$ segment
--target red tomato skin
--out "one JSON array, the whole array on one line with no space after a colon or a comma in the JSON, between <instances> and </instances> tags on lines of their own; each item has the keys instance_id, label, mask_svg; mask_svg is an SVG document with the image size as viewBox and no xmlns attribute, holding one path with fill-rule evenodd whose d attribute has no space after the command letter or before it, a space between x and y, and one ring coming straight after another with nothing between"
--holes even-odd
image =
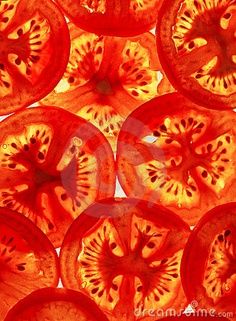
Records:
<instances>
[{"instance_id":1,"label":"red tomato skin","mask_svg":"<svg viewBox=\"0 0 236 321\"><path fill-rule=\"evenodd\" d=\"M27 80L15 69L13 76L15 79L14 90L16 94L12 95L8 95L0 98L0 115L6 115L23 109L27 107L41 99L49 93L50 93L60 80L64 73L69 59L70 49L70 37L66 21L58 5L50 0L42 0L40 3L35 0L29 1L21 0L17 3L20 14L16 13L16 17L12 19L16 21L12 24L10 32L11 31L18 28L16 27L22 23L22 17L24 14L30 20L31 16L36 14L34 10L38 9L39 13L48 21L51 29L50 40L47 41L50 42L52 51L50 55L54 57L41 72L35 85L30 83L29 82L28 87L24 87L19 90L17 87L17 81L21 84ZM9 32L9 28L2 32L4 33ZM1 59L0 57L0 63L4 63ZM30 14L30 17L28 17L28 10ZM40 57L39 62L42 58L39 54ZM22 11L25 12L23 15Z\"/></svg>"},{"instance_id":2,"label":"red tomato skin","mask_svg":"<svg viewBox=\"0 0 236 321\"><path fill-rule=\"evenodd\" d=\"M48 304L52 302L61 301L72 303L78 305L82 312L86 313L87 312L89 320L93 320L102 321L108 321L104 314L100 311L94 302L84 295L82 293L68 289L62 288L55 288L46 288L38 290L32 293L17 303L9 312L4 320L5 321L17 321L20 314L25 310L30 307L35 307L37 312L37 306L41 304ZM66 318L62 320L67 320Z\"/></svg>"},{"instance_id":3,"label":"red tomato skin","mask_svg":"<svg viewBox=\"0 0 236 321\"><path fill-rule=\"evenodd\" d=\"M107 5L103 12L90 12L84 6L80 5L72 0L57 0L57 2L61 7L65 14L67 16L80 28L99 35L103 35L125 37L138 35L150 30L155 26L156 21L156 17L162 1L153 0L153 5L150 9L143 13L144 17L133 14L129 7L132 1L128 0L120 1L114 0L106 1Z\"/></svg>"},{"instance_id":4,"label":"red tomato skin","mask_svg":"<svg viewBox=\"0 0 236 321\"><path fill-rule=\"evenodd\" d=\"M181 265L181 275L183 287L189 303L197 301L196 312L201 309L213 309L216 314L222 315L227 312L230 316L229 319L235 320L236 316L235 302L236 286L234 285L229 294L220 299L216 305L211 298L207 295L205 287L203 286L204 276L209 257L210 247L216 236L222 233L222 231L227 229L231 230L234 238L233 241L235 246L236 218L236 202L224 204L216 207L207 212L200 220L192 231L185 247ZM197 256L200 252L202 257Z\"/></svg>"},{"instance_id":5,"label":"red tomato skin","mask_svg":"<svg viewBox=\"0 0 236 321\"><path fill-rule=\"evenodd\" d=\"M162 4L158 13L156 28L156 38L157 50L160 62L167 77L170 82L175 89L190 100L199 105L205 108L210 109L222 111L230 109L236 108L236 92L228 96L215 94L201 87L197 82L190 78L183 79L182 75L178 73L175 69L176 62L174 61L178 54L177 51L172 50L173 45L174 47L173 41L169 41L168 43L162 39L167 30L170 35L167 40L171 39L173 22L170 18L172 14L177 14L180 6L181 1L171 0L165 0ZM215 39L212 37L212 45L209 49L213 48ZM183 59L179 62L184 65L184 56ZM219 30L215 30L215 34L217 34ZM171 57L167 57L168 54ZM191 83L191 86L188 85Z\"/></svg>"}]
</instances>

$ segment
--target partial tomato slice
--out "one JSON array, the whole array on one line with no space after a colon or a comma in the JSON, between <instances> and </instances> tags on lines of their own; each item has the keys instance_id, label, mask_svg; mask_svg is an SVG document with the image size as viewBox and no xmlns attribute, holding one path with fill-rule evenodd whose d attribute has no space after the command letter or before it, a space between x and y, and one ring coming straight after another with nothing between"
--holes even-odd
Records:
<instances>
[{"instance_id":1,"label":"partial tomato slice","mask_svg":"<svg viewBox=\"0 0 236 321\"><path fill-rule=\"evenodd\" d=\"M64 17L53 1L47 0L8 0L6 1L0 1L0 115L8 114L31 104L42 98L52 90L61 78L65 70L69 55L69 35L67 26Z\"/></svg>"},{"instance_id":2,"label":"partial tomato slice","mask_svg":"<svg viewBox=\"0 0 236 321\"><path fill-rule=\"evenodd\" d=\"M63 242L60 259L61 275L64 286L81 291L90 296L107 314L111 320L131 321L136 320L134 311L140 309L145 316L149 309L164 309L173 308L177 311L185 306L186 302L184 297L180 279L179 270L183 249L189 234L189 228L183 221L170 211L157 205L136 199L110 199L96 203L87 209L71 226Z\"/></svg>"},{"instance_id":3,"label":"partial tomato slice","mask_svg":"<svg viewBox=\"0 0 236 321\"><path fill-rule=\"evenodd\" d=\"M16 304L8 314L4 321L33 321L37 320L54 321L109 321L106 317L99 309L93 301L81 293L74 291L65 289L45 288L34 292Z\"/></svg>"},{"instance_id":4,"label":"partial tomato slice","mask_svg":"<svg viewBox=\"0 0 236 321\"><path fill-rule=\"evenodd\" d=\"M236 320L236 307L235 303L236 291L236 203L229 203L217 207L208 212L200 221L195 228L185 248L182 262L181 271L184 288L189 301L196 300L198 303L197 309L213 309L219 314L226 313L231 320Z\"/></svg>"},{"instance_id":5,"label":"partial tomato slice","mask_svg":"<svg viewBox=\"0 0 236 321\"><path fill-rule=\"evenodd\" d=\"M226 0L207 1L205 0L165 0L158 16L157 31L157 46L160 59L165 72L175 88L179 90L190 99L203 106L214 109L236 108L236 53L235 42L236 20L236 11L234 1Z\"/></svg>"},{"instance_id":6,"label":"partial tomato slice","mask_svg":"<svg viewBox=\"0 0 236 321\"><path fill-rule=\"evenodd\" d=\"M41 103L48 105L60 106L88 120L98 127L113 144L124 118L139 105L157 95L158 76L156 70L158 70L158 60L155 48L155 38L150 32L137 37L130 38L104 37L82 31L70 23L70 29L72 42L70 60L63 78L58 85Z\"/></svg>"},{"instance_id":7,"label":"partial tomato slice","mask_svg":"<svg viewBox=\"0 0 236 321\"><path fill-rule=\"evenodd\" d=\"M57 1L64 11L65 13L76 25L84 30L101 35L122 36L132 36L141 34L153 28L156 22L157 13L161 4L162 0L79 0L75 1L71 0L57 0Z\"/></svg>"},{"instance_id":8,"label":"partial tomato slice","mask_svg":"<svg viewBox=\"0 0 236 321\"><path fill-rule=\"evenodd\" d=\"M113 196L115 182L114 163L112 151L105 137L93 126L81 118L59 108L49 107L36 107L19 112L0 123L0 143L2 147L0 157L0 206L16 210L28 217L47 234L55 246L60 246L64 235L70 223L89 205L98 199Z\"/></svg>"},{"instance_id":9,"label":"partial tomato slice","mask_svg":"<svg viewBox=\"0 0 236 321\"><path fill-rule=\"evenodd\" d=\"M232 111L218 112L200 107L176 93L154 99L135 110L126 120L118 137L117 162L119 180L125 192L129 196L142 198L159 203L169 208L178 214L186 221L191 224L195 224L198 219L203 213L217 205L234 200L236 184L236 114Z\"/></svg>"},{"instance_id":10,"label":"partial tomato slice","mask_svg":"<svg viewBox=\"0 0 236 321\"><path fill-rule=\"evenodd\" d=\"M53 247L47 238L31 221L20 214L9 210L5 208L0 208L0 295L1 300L0 317L2 321L9 310L16 302L36 289L45 287L56 286L58 282L58 262L57 255Z\"/></svg>"}]
</instances>

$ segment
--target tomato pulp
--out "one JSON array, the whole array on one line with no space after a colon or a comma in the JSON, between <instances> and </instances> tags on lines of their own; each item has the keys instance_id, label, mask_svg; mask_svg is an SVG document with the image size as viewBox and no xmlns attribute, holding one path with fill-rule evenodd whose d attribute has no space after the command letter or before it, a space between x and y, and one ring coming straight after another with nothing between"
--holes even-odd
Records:
<instances>
[{"instance_id":1,"label":"tomato pulp","mask_svg":"<svg viewBox=\"0 0 236 321\"><path fill-rule=\"evenodd\" d=\"M44 0L40 1L34 0L29 1L25 0L10 0L8 1L0 1L0 115L8 114L27 106L39 100L49 93L56 85L64 73L69 57L69 34L65 19L58 7L51 0Z\"/></svg>"},{"instance_id":2,"label":"tomato pulp","mask_svg":"<svg viewBox=\"0 0 236 321\"><path fill-rule=\"evenodd\" d=\"M168 210L152 203L136 199L110 199L100 201L89 207L71 226L64 240L60 255L61 273L62 281L65 287L81 291L92 298L113 320L132 321L142 316L146 318L148 309L163 309L174 308L178 310L185 307L186 302L182 289L179 272L180 263L184 246L190 231L187 225L177 216Z\"/></svg>"},{"instance_id":3,"label":"tomato pulp","mask_svg":"<svg viewBox=\"0 0 236 321\"><path fill-rule=\"evenodd\" d=\"M214 1L198 0L168 0L164 2L158 15L156 32L157 38L157 47L160 60L164 70L173 86L179 91L195 102L208 108L222 110L236 107L236 53L235 46L236 14L234 2L229 0L218 0Z\"/></svg>"},{"instance_id":4,"label":"tomato pulp","mask_svg":"<svg viewBox=\"0 0 236 321\"><path fill-rule=\"evenodd\" d=\"M235 158L236 154L236 134L235 130L236 114L232 111L219 112L202 108L188 100L178 93L174 93L156 98L144 104L133 112L126 120L123 125L118 139L117 158L117 167L119 180L126 194L131 197L138 197L162 204L178 214L188 223L195 224L205 211L218 205L235 200L236 168Z\"/></svg>"},{"instance_id":5,"label":"tomato pulp","mask_svg":"<svg viewBox=\"0 0 236 321\"><path fill-rule=\"evenodd\" d=\"M93 301L81 293L74 291L65 289L45 288L34 292L16 304L8 314L4 321L21 321L25 320L30 321L38 320L57 321L63 320L64 321L108 321L104 314L102 313Z\"/></svg>"},{"instance_id":6,"label":"tomato pulp","mask_svg":"<svg viewBox=\"0 0 236 321\"><path fill-rule=\"evenodd\" d=\"M70 0L57 0L57 2L61 7L69 18L77 25L84 30L97 34L117 36L131 36L140 34L151 29L155 25L157 13L161 4L162 0L98 0L80 0L76 1Z\"/></svg>"},{"instance_id":7,"label":"tomato pulp","mask_svg":"<svg viewBox=\"0 0 236 321\"><path fill-rule=\"evenodd\" d=\"M126 38L110 37L99 36L79 29L72 24L69 24L71 39L71 50L69 62L65 73L58 85L49 95L42 100L42 104L60 106L86 119L99 128L108 139L115 149L116 145L116 139L121 126L126 116L137 107L144 102L158 95L158 80L157 71L160 67L155 47L155 37L150 33L145 33L139 36Z\"/></svg>"},{"instance_id":8,"label":"tomato pulp","mask_svg":"<svg viewBox=\"0 0 236 321\"><path fill-rule=\"evenodd\" d=\"M198 303L197 309L214 309L217 313L226 313L231 314L230 319L236 320L236 308L235 304L236 286L236 203L229 203L217 207L206 213L196 226L189 239L185 248L181 266L181 272L184 289L189 301L196 300Z\"/></svg>"},{"instance_id":9,"label":"tomato pulp","mask_svg":"<svg viewBox=\"0 0 236 321\"><path fill-rule=\"evenodd\" d=\"M3 320L7 312L16 302L36 289L46 287L57 286L59 277L58 268L58 260L57 255L53 247L47 238L31 221L20 214L9 210L5 208L0 208L0 267L0 290L1 298L0 319Z\"/></svg>"},{"instance_id":10,"label":"tomato pulp","mask_svg":"<svg viewBox=\"0 0 236 321\"><path fill-rule=\"evenodd\" d=\"M0 157L0 206L15 210L30 218L50 239L56 247L61 245L64 235L71 222L90 204L98 199L113 196L115 185L114 163L112 151L106 139L95 127L79 117L59 108L49 107L37 107L21 111L5 119L0 125L0 143L2 147Z\"/></svg>"}]
</instances>

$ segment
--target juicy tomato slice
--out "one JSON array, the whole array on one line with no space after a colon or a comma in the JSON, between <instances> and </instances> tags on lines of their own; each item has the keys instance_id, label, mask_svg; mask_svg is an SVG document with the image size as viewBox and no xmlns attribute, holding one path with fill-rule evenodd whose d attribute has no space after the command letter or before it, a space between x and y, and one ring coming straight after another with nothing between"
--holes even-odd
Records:
<instances>
[{"instance_id":1,"label":"juicy tomato slice","mask_svg":"<svg viewBox=\"0 0 236 321\"><path fill-rule=\"evenodd\" d=\"M158 59L155 48L155 37L150 33L146 33L141 36L129 38L105 37L82 31L70 23L71 45L71 52L69 62L64 76L58 85L41 103L48 105L60 106L90 121L103 132L113 145L115 144L115 138L121 126L123 119L133 110L141 104L157 95L157 87L158 81L156 69L158 69Z\"/></svg>"},{"instance_id":2,"label":"juicy tomato slice","mask_svg":"<svg viewBox=\"0 0 236 321\"><path fill-rule=\"evenodd\" d=\"M76 25L84 30L101 35L122 36L131 36L141 34L153 28L156 22L157 13L161 4L162 0L86 0L80 0L76 1L70 0L57 0L56 2L61 6L65 13Z\"/></svg>"},{"instance_id":3,"label":"juicy tomato slice","mask_svg":"<svg viewBox=\"0 0 236 321\"><path fill-rule=\"evenodd\" d=\"M52 1L48 0L37 1L37 0L9 0L5 1L0 1L0 115L8 114L27 106L42 98L52 90L61 78L65 70L68 61L69 53L69 35L67 26L64 17L56 5Z\"/></svg>"},{"instance_id":4,"label":"juicy tomato slice","mask_svg":"<svg viewBox=\"0 0 236 321\"><path fill-rule=\"evenodd\" d=\"M174 93L154 99L135 110L126 120L118 137L117 158L118 178L127 196L142 198L162 204L178 214L188 223L194 224L203 213L212 208L225 202L229 202L235 200L236 176L236 133L235 129L236 115L233 111L225 111L224 113L199 107L179 94Z\"/></svg>"},{"instance_id":5,"label":"juicy tomato slice","mask_svg":"<svg viewBox=\"0 0 236 321\"><path fill-rule=\"evenodd\" d=\"M45 288L34 292L16 304L8 314L4 321L33 321L38 320L57 321L61 320L66 321L109 321L106 317L99 309L93 301L81 293L74 291L65 289Z\"/></svg>"},{"instance_id":6,"label":"juicy tomato slice","mask_svg":"<svg viewBox=\"0 0 236 321\"><path fill-rule=\"evenodd\" d=\"M161 62L166 73L173 86L198 104L214 109L236 108L236 53L234 36L236 28L236 13L234 2L227 0L223 1L219 0L214 1L198 0L165 0L158 16L157 31L157 46Z\"/></svg>"},{"instance_id":7,"label":"juicy tomato slice","mask_svg":"<svg viewBox=\"0 0 236 321\"><path fill-rule=\"evenodd\" d=\"M193 231L185 248L182 262L181 271L184 288L187 296L190 301L194 299L198 302L198 308L212 308L219 313L226 312L231 316L232 320L236 320L236 307L235 303L236 291L236 203L229 203L217 207L208 212L199 222ZM199 259L199 252L202 257Z\"/></svg>"},{"instance_id":8,"label":"juicy tomato slice","mask_svg":"<svg viewBox=\"0 0 236 321\"><path fill-rule=\"evenodd\" d=\"M136 320L135 312L138 308L146 317L146 312L150 309L166 309L170 307L178 309L184 308L186 303L181 284L179 270L183 249L189 234L189 227L176 215L164 208L149 202L133 199L109 199L98 202L86 209L80 217L73 222L64 240L61 251L60 260L62 281L65 287L81 291L88 295L109 315L118 320L127 321Z\"/></svg>"},{"instance_id":9,"label":"juicy tomato slice","mask_svg":"<svg viewBox=\"0 0 236 321\"><path fill-rule=\"evenodd\" d=\"M1 304L0 313L0 320L3 320L6 314L13 305L19 300L33 291L39 288L54 286L58 285L58 260L57 255L53 247L47 238L31 221L20 214L9 210L5 208L0 208L0 289Z\"/></svg>"},{"instance_id":10,"label":"juicy tomato slice","mask_svg":"<svg viewBox=\"0 0 236 321\"><path fill-rule=\"evenodd\" d=\"M5 119L0 125L0 143L1 147L0 162L0 206L15 210L30 218L50 239L56 247L61 245L64 234L72 220L80 214L85 208L96 200L113 196L115 183L114 163L112 151L106 139L95 127L79 117L59 108L49 107L37 107L21 111Z\"/></svg>"}]
</instances>

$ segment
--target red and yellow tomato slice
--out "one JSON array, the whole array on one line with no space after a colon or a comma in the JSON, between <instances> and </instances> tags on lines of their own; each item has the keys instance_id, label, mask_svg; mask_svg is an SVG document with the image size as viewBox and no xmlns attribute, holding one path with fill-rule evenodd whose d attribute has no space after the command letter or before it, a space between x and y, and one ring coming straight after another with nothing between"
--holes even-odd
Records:
<instances>
[{"instance_id":1,"label":"red and yellow tomato slice","mask_svg":"<svg viewBox=\"0 0 236 321\"><path fill-rule=\"evenodd\" d=\"M145 33L136 37L125 38L101 36L80 30L72 24L69 24L71 37L71 50L69 62L65 73L57 87L46 97L41 102L42 104L60 106L86 119L99 128L108 139L115 149L117 135L126 116L137 107L144 102L158 95L158 91L164 92L165 88L158 88L159 80L157 72L161 68L157 56L155 46L155 37L150 33Z\"/></svg>"},{"instance_id":2,"label":"red and yellow tomato slice","mask_svg":"<svg viewBox=\"0 0 236 321\"><path fill-rule=\"evenodd\" d=\"M236 133L235 129L236 115L233 111L218 112L199 107L179 94L175 93L156 98L146 103L134 111L126 120L123 125L118 139L117 158L117 167L119 180L126 194L131 197L143 198L161 204L179 214L187 223L194 224L208 210L220 204L231 202L235 199L236 173Z\"/></svg>"},{"instance_id":3,"label":"red and yellow tomato slice","mask_svg":"<svg viewBox=\"0 0 236 321\"><path fill-rule=\"evenodd\" d=\"M236 17L235 5L233 1L225 0L208 1L202 0L165 0L157 18L157 47L160 60L166 74L173 86L179 91L195 102L208 108L222 110L236 107L236 52L235 45Z\"/></svg>"},{"instance_id":4,"label":"red and yellow tomato slice","mask_svg":"<svg viewBox=\"0 0 236 321\"><path fill-rule=\"evenodd\" d=\"M162 2L162 0L94 0L79 0L75 1L71 0L57 0L57 2L61 7L65 13L76 25L84 30L100 35L125 36L131 36L141 34L153 28L156 22L157 13Z\"/></svg>"},{"instance_id":5,"label":"red and yellow tomato slice","mask_svg":"<svg viewBox=\"0 0 236 321\"><path fill-rule=\"evenodd\" d=\"M136 320L135 311L140 310L146 318L148 309L162 309L175 308L177 312L187 304L183 292L180 277L180 265L183 249L190 231L188 225L170 211L152 203L136 199L109 199L96 203L88 208L71 226L63 242L60 256L61 274L63 285L68 288L81 291L92 298L112 320Z\"/></svg>"},{"instance_id":6,"label":"red and yellow tomato slice","mask_svg":"<svg viewBox=\"0 0 236 321\"><path fill-rule=\"evenodd\" d=\"M74 291L65 289L45 288L34 292L16 304L8 314L4 321L33 321L37 320L58 321L62 320L65 321L109 321L106 317L99 309L93 301L81 293Z\"/></svg>"},{"instance_id":7,"label":"red and yellow tomato slice","mask_svg":"<svg viewBox=\"0 0 236 321\"><path fill-rule=\"evenodd\" d=\"M59 81L65 70L69 56L69 32L63 15L54 2L50 0L9 0L5 1L0 1L0 115L8 114L27 106L41 99L51 91Z\"/></svg>"},{"instance_id":8,"label":"red and yellow tomato slice","mask_svg":"<svg viewBox=\"0 0 236 321\"><path fill-rule=\"evenodd\" d=\"M0 157L0 206L15 210L30 218L50 239L56 247L60 246L66 231L71 223L85 208L96 200L113 196L115 187L114 161L112 151L106 139L95 127L79 117L59 108L49 107L36 107L19 112L5 119L0 125L0 143L2 147Z\"/></svg>"},{"instance_id":9,"label":"red and yellow tomato slice","mask_svg":"<svg viewBox=\"0 0 236 321\"><path fill-rule=\"evenodd\" d=\"M185 291L189 301L196 300L198 304L196 311L200 309L213 310L219 315L228 315L231 320L236 320L236 308L235 304L236 286L236 203L229 203L217 207L208 212L198 223L192 233L187 243L184 253L181 268L182 280Z\"/></svg>"},{"instance_id":10,"label":"red and yellow tomato slice","mask_svg":"<svg viewBox=\"0 0 236 321\"><path fill-rule=\"evenodd\" d=\"M57 255L53 247L47 238L31 221L20 214L9 210L5 208L0 208L0 295L1 299L0 320L3 320L10 308L14 305L21 299L33 291L37 289L46 287L57 286L59 277L58 264L58 260Z\"/></svg>"}]
</instances>

